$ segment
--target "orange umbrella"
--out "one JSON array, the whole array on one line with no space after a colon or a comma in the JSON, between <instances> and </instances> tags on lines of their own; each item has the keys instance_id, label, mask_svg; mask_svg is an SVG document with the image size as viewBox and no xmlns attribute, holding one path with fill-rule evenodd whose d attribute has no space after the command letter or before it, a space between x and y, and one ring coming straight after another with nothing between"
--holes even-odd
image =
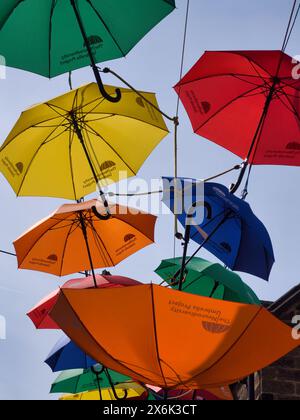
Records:
<instances>
[{"instance_id":1,"label":"orange umbrella","mask_svg":"<svg viewBox=\"0 0 300 420\"><path fill-rule=\"evenodd\" d=\"M130 208L117 205L110 206L111 217L104 217L100 214L105 214L105 207L97 200L92 200L84 203L74 204L65 204L50 216L37 224L14 242L19 268L40 271L60 276L71 274L83 270L92 270L95 286L97 286L94 269L114 266L136 252L154 242L154 230L157 217Z\"/></svg>"},{"instance_id":2,"label":"orange umbrella","mask_svg":"<svg viewBox=\"0 0 300 420\"><path fill-rule=\"evenodd\" d=\"M99 290L63 290L50 315L64 332L91 357L108 367L143 383L148 383L166 389L207 389L231 384L272 363L297 347L300 342L293 340L291 329L276 318L261 306L240 304L202 297L154 285L144 285L127 288Z\"/></svg>"}]
</instances>

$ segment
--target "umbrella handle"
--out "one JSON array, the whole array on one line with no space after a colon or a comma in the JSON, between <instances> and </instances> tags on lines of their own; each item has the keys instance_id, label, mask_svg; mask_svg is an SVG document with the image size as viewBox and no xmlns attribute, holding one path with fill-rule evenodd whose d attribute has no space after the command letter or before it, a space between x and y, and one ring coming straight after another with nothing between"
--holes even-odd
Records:
<instances>
[{"instance_id":1,"label":"umbrella handle","mask_svg":"<svg viewBox=\"0 0 300 420\"><path fill-rule=\"evenodd\" d=\"M70 0L70 2L75 14L77 22L83 38L85 47L86 47L91 64L101 95L107 100L111 102L116 103L121 100L121 91L118 87L116 90L116 96L114 97L107 93L104 86L96 64L93 52L91 46L90 41L88 37L81 17L80 12L76 3L75 0Z\"/></svg>"},{"instance_id":2,"label":"umbrella handle","mask_svg":"<svg viewBox=\"0 0 300 420\"><path fill-rule=\"evenodd\" d=\"M128 391L126 388L124 391L124 395L123 397L119 397L116 391L116 389L111 377L111 376L107 368L104 369L104 370L111 387L113 394L116 400L123 400L127 399L128 395Z\"/></svg>"},{"instance_id":3,"label":"umbrella handle","mask_svg":"<svg viewBox=\"0 0 300 420\"><path fill-rule=\"evenodd\" d=\"M242 182L244 177L249 163L248 164L248 160L245 160L242 165L242 168L240 172L239 177L236 183L231 185L230 189L230 193L233 194L235 194L239 188Z\"/></svg>"},{"instance_id":4,"label":"umbrella handle","mask_svg":"<svg viewBox=\"0 0 300 420\"><path fill-rule=\"evenodd\" d=\"M118 88L116 88L115 92L116 96L112 96L106 91L101 78L98 70L97 67L92 65L92 66L101 95L107 100L113 103L119 103L122 97L121 90Z\"/></svg>"},{"instance_id":5,"label":"umbrella handle","mask_svg":"<svg viewBox=\"0 0 300 420\"><path fill-rule=\"evenodd\" d=\"M110 213L108 213L105 215L100 214L97 209L96 206L93 206L92 209L93 212L96 217L102 221L104 221L108 220L112 217Z\"/></svg>"}]
</instances>

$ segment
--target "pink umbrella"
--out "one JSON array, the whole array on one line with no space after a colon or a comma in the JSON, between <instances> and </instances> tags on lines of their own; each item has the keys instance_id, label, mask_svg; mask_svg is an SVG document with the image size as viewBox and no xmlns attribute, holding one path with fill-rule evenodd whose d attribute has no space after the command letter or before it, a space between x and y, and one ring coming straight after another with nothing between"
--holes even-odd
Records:
<instances>
[{"instance_id":1,"label":"pink umbrella","mask_svg":"<svg viewBox=\"0 0 300 420\"><path fill-rule=\"evenodd\" d=\"M27 314L28 316L34 324L37 329L60 329L58 325L53 321L49 315L50 312L56 303L61 289L57 289L43 299L32 309ZM98 288L108 288L125 287L141 285L141 283L135 280L126 277L106 275L96 275L96 280ZM62 287L62 289L89 289L95 287L94 280L92 276L84 278L79 278L67 281Z\"/></svg>"}]
</instances>

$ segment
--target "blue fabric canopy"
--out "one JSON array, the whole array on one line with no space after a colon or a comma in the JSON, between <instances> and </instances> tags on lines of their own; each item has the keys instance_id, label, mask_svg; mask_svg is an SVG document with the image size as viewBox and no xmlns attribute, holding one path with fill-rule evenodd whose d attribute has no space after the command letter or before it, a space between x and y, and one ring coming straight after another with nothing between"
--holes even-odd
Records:
<instances>
[{"instance_id":1,"label":"blue fabric canopy","mask_svg":"<svg viewBox=\"0 0 300 420\"><path fill-rule=\"evenodd\" d=\"M92 367L98 363L84 353L76 344L71 341L68 337L64 336L58 341L45 361L46 364L51 368L53 372L76 369L88 369Z\"/></svg>"},{"instance_id":2,"label":"blue fabric canopy","mask_svg":"<svg viewBox=\"0 0 300 420\"><path fill-rule=\"evenodd\" d=\"M204 244L204 248L213 254L232 270L244 272L254 275L268 281L272 267L275 261L272 243L267 230L263 224L254 214L249 204L230 193L227 187L216 183L203 183L194 179L180 178L176 179L164 177L163 181L164 185L164 193L163 202L173 211L182 208L180 214L176 213L181 224L185 227L188 213L192 204L198 202L198 206L203 208L203 216L199 221L199 213L191 228L191 238L200 245L216 230L212 237ZM175 198L174 184L176 188L176 203Z\"/></svg>"}]
</instances>

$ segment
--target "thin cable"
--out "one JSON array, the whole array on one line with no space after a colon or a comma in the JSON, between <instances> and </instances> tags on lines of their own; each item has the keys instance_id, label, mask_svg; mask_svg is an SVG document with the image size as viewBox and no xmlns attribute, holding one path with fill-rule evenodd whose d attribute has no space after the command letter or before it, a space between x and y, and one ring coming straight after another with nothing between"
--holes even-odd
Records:
<instances>
[{"instance_id":1,"label":"thin cable","mask_svg":"<svg viewBox=\"0 0 300 420\"><path fill-rule=\"evenodd\" d=\"M291 27L290 33L288 37L286 42L285 49L285 51L287 47L289 42L295 26L297 19L299 15L300 9L300 3L295 14L294 21Z\"/></svg>"},{"instance_id":2,"label":"thin cable","mask_svg":"<svg viewBox=\"0 0 300 420\"><path fill-rule=\"evenodd\" d=\"M16 254L2 250L0 250L0 253L5 255L12 256L16 257Z\"/></svg>"},{"instance_id":3,"label":"thin cable","mask_svg":"<svg viewBox=\"0 0 300 420\"><path fill-rule=\"evenodd\" d=\"M179 117L180 95L180 91L179 89L176 108L176 120L174 130L175 128L174 137L174 171L175 179L179 178L178 177L178 137ZM190 0L187 0L186 14L185 17L184 32L182 50L179 80L181 80L183 76L184 65L186 48L188 26L189 20L190 4ZM173 251L174 259L176 256L176 235L178 232L178 220L175 214L174 219L174 236ZM175 190L175 201L177 204L176 195L176 187Z\"/></svg>"},{"instance_id":4,"label":"thin cable","mask_svg":"<svg viewBox=\"0 0 300 420\"><path fill-rule=\"evenodd\" d=\"M119 193L109 192L106 194L110 197L129 197L146 196L158 194L161 194L165 192L169 192L162 189L161 190L151 191L139 193L123 193L125 194ZM211 177L205 179L201 181L204 182L209 182L227 174L231 173L233 171L239 170L241 169L241 165L236 165L236 166Z\"/></svg>"},{"instance_id":5,"label":"thin cable","mask_svg":"<svg viewBox=\"0 0 300 420\"><path fill-rule=\"evenodd\" d=\"M284 38L281 51L282 50L284 53L286 49L294 27L299 11L299 5L293 22L293 19L297 3L297 0L294 0L288 23Z\"/></svg>"}]
</instances>

